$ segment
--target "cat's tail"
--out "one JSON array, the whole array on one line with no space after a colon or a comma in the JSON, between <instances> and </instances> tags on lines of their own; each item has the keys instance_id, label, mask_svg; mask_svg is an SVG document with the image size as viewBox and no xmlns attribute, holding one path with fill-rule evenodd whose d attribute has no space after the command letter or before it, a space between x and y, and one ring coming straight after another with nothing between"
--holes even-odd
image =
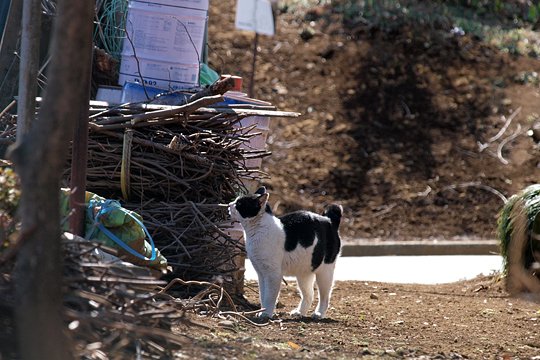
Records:
<instances>
[{"instance_id":1,"label":"cat's tail","mask_svg":"<svg viewBox=\"0 0 540 360\"><path fill-rule=\"evenodd\" d=\"M331 221L333 227L337 230L340 224L343 212L343 209L341 205L333 204L331 204L325 208L324 213L323 211L323 216L328 217Z\"/></svg>"}]
</instances>

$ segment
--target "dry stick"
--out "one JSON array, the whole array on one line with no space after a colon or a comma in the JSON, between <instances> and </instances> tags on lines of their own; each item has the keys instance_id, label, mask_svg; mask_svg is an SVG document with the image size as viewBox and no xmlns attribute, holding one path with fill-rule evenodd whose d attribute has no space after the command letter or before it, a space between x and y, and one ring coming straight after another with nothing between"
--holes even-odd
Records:
<instances>
[{"instance_id":1,"label":"dry stick","mask_svg":"<svg viewBox=\"0 0 540 360\"><path fill-rule=\"evenodd\" d=\"M267 110L277 110L276 106L270 105L262 105L242 104L228 104L227 107L219 106L210 106L213 108L218 110L222 108L240 108L246 109Z\"/></svg>"},{"instance_id":2,"label":"dry stick","mask_svg":"<svg viewBox=\"0 0 540 360\"><path fill-rule=\"evenodd\" d=\"M235 80L229 76L222 79L218 80L214 83L208 87L193 95L189 98L190 103L196 101L201 98L218 95L222 95L228 91L233 89L235 85Z\"/></svg>"},{"instance_id":3,"label":"dry stick","mask_svg":"<svg viewBox=\"0 0 540 360\"><path fill-rule=\"evenodd\" d=\"M123 103L125 104L118 105L114 107L94 108L91 107L89 110L89 120L93 120L95 118L103 117L106 119L105 115L111 112L117 114L119 113L126 116L138 113L140 113L140 110L135 110L123 108L126 106L133 104L134 103Z\"/></svg>"},{"instance_id":4,"label":"dry stick","mask_svg":"<svg viewBox=\"0 0 540 360\"><path fill-rule=\"evenodd\" d=\"M132 121L134 124L143 120L154 118L160 118L173 116L183 112L185 117L189 115L200 108L219 102L224 101L224 98L220 95L214 95L212 96L203 97L181 106L174 106L169 109L165 109L147 112L139 115L135 115Z\"/></svg>"},{"instance_id":5,"label":"dry stick","mask_svg":"<svg viewBox=\"0 0 540 360\"><path fill-rule=\"evenodd\" d=\"M198 177L193 178L189 179L190 182L197 181L201 180L209 176L214 170L214 163L211 163L209 168L207 172L202 175L201 175Z\"/></svg>"},{"instance_id":6,"label":"dry stick","mask_svg":"<svg viewBox=\"0 0 540 360\"><path fill-rule=\"evenodd\" d=\"M224 312L220 312L219 315L223 315L234 316L238 317L244 320L250 324L257 327L264 327L270 325L269 321L265 323L257 323L251 320L244 315L245 314L249 314L245 312L240 313L238 312L226 311ZM252 313L258 313L263 311L266 309L261 309L254 311L248 313L254 314Z\"/></svg>"},{"instance_id":7,"label":"dry stick","mask_svg":"<svg viewBox=\"0 0 540 360\"><path fill-rule=\"evenodd\" d=\"M133 128L140 128L150 126L158 126L173 125L183 121L176 117L168 117L170 118L152 119L144 121L127 123L123 123L115 125L105 126L109 129Z\"/></svg>"},{"instance_id":8,"label":"dry stick","mask_svg":"<svg viewBox=\"0 0 540 360\"><path fill-rule=\"evenodd\" d=\"M177 236L173 233L171 233L171 236L173 236L175 240L175 242L171 242L171 246L176 243L177 244L182 248L184 252L188 257L189 259L193 259L193 258L190 253L180 239L182 238L186 231L188 231L191 226L194 222L196 220L193 220L192 223L185 228L182 233ZM168 247L164 246L166 247L162 247L162 251L166 249Z\"/></svg>"},{"instance_id":9,"label":"dry stick","mask_svg":"<svg viewBox=\"0 0 540 360\"><path fill-rule=\"evenodd\" d=\"M5 129L4 129L0 135L0 137L8 136L15 136L16 134L16 125L12 126Z\"/></svg>"},{"instance_id":10,"label":"dry stick","mask_svg":"<svg viewBox=\"0 0 540 360\"><path fill-rule=\"evenodd\" d=\"M458 188L475 187L485 190L497 196L498 197L505 203L507 202L507 199L502 193L495 189L479 182L466 182L468 183L463 183L459 184L446 186L443 190L452 189L454 190Z\"/></svg>"},{"instance_id":11,"label":"dry stick","mask_svg":"<svg viewBox=\"0 0 540 360\"><path fill-rule=\"evenodd\" d=\"M489 145L499 139L506 131L511 123L515 118L521 111L522 107L518 107L508 118L503 126L496 135L487 140L487 143L482 143L478 142L479 148L479 152L483 152L485 149L489 147Z\"/></svg>"},{"instance_id":12,"label":"dry stick","mask_svg":"<svg viewBox=\"0 0 540 360\"><path fill-rule=\"evenodd\" d=\"M218 227L215 223L211 221L203 214L202 213L192 201L187 202L192 206L194 211L208 223L210 227L211 227L216 231L223 236L228 236L225 232Z\"/></svg>"},{"instance_id":13,"label":"dry stick","mask_svg":"<svg viewBox=\"0 0 540 360\"><path fill-rule=\"evenodd\" d=\"M119 302L114 302L110 300L108 296L98 294L93 292L80 289L73 291L74 295L78 296L87 300L90 300L103 305L114 306L120 306Z\"/></svg>"},{"instance_id":14,"label":"dry stick","mask_svg":"<svg viewBox=\"0 0 540 360\"><path fill-rule=\"evenodd\" d=\"M208 299L204 300L207 296L208 295L209 296L213 294L219 290L212 288L207 288L203 290L202 290L191 299L193 301L200 302L198 301L205 302L211 302L214 308L216 307L215 303L213 303L213 300L209 297Z\"/></svg>"},{"instance_id":15,"label":"dry stick","mask_svg":"<svg viewBox=\"0 0 540 360\"><path fill-rule=\"evenodd\" d=\"M373 218L380 217L392 211L393 208L397 206L397 204L396 203L392 203L390 204L385 206L384 209L381 210L371 215L370 218Z\"/></svg>"},{"instance_id":16,"label":"dry stick","mask_svg":"<svg viewBox=\"0 0 540 360\"><path fill-rule=\"evenodd\" d=\"M132 284L133 285L142 285L155 286L164 285L166 282L162 280L148 279L149 280L141 279L123 278L116 276L103 276L81 276L65 277L66 281L83 281L105 283Z\"/></svg>"},{"instance_id":17,"label":"dry stick","mask_svg":"<svg viewBox=\"0 0 540 360\"><path fill-rule=\"evenodd\" d=\"M218 108L206 107L198 110L198 111L210 113L236 114L240 116L258 116L281 117L285 117L296 118L300 116L300 113L284 111L280 111L260 110L245 108L232 108L228 107L224 108Z\"/></svg>"},{"instance_id":18,"label":"dry stick","mask_svg":"<svg viewBox=\"0 0 540 360\"><path fill-rule=\"evenodd\" d=\"M202 286L207 286L215 289L221 291L222 287L216 284L207 282L197 281L185 281L179 278L175 278L168 283L165 287L160 290L157 294L161 294L167 292L174 284L179 283L185 286L193 285ZM225 297L235 312L238 311L233 301L228 292L224 291Z\"/></svg>"},{"instance_id":19,"label":"dry stick","mask_svg":"<svg viewBox=\"0 0 540 360\"><path fill-rule=\"evenodd\" d=\"M488 138L488 142L493 142L499 139L504 133L506 131L510 124L517 115L521 112L522 108L523 107L519 107L509 116L504 125L496 135L489 139Z\"/></svg>"},{"instance_id":20,"label":"dry stick","mask_svg":"<svg viewBox=\"0 0 540 360\"><path fill-rule=\"evenodd\" d=\"M189 188L189 186L190 186L188 182L181 179L180 179L170 172L164 167L160 165L155 162L149 162L152 166L156 167L158 170L153 169L142 164L141 162L145 162L144 158L141 158L137 160L132 159L131 161L132 165L134 165L150 173L153 173L159 176L162 175L168 175L170 179L174 180L175 183L184 185L185 186Z\"/></svg>"},{"instance_id":21,"label":"dry stick","mask_svg":"<svg viewBox=\"0 0 540 360\"><path fill-rule=\"evenodd\" d=\"M159 110L152 111L131 115L110 117L100 121L96 121L97 125L113 124L115 123L131 121L132 125L138 122L149 119L156 118L171 117L182 113L186 116L199 109L224 100L221 95L215 95L197 99L197 100L181 106L168 106L165 110L161 105Z\"/></svg>"},{"instance_id":22,"label":"dry stick","mask_svg":"<svg viewBox=\"0 0 540 360\"><path fill-rule=\"evenodd\" d=\"M134 138L132 142L142 145L155 148L178 156L179 155L183 156L190 160L200 162L210 167L211 162L206 159L196 155L183 153L180 153L164 145L147 140L142 139L138 138ZM89 123L90 128L95 131L102 133L111 137L115 137L119 139L123 139L123 134L117 133L110 131L101 129L100 127L93 123Z\"/></svg>"},{"instance_id":23,"label":"dry stick","mask_svg":"<svg viewBox=\"0 0 540 360\"><path fill-rule=\"evenodd\" d=\"M74 311L67 312L68 316L76 320L86 320L101 327L110 328L126 331L136 334L143 337L150 336L157 336L163 338L179 345L190 345L191 341L182 339L179 335L189 338L187 335L180 334L176 335L169 331L155 327L147 327L133 324L126 322L119 322L101 319L97 317L93 317Z\"/></svg>"},{"instance_id":24,"label":"dry stick","mask_svg":"<svg viewBox=\"0 0 540 360\"><path fill-rule=\"evenodd\" d=\"M0 114L0 119L16 104L16 100L14 100L4 108Z\"/></svg>"},{"instance_id":25,"label":"dry stick","mask_svg":"<svg viewBox=\"0 0 540 360\"><path fill-rule=\"evenodd\" d=\"M71 260L72 259L78 259L85 255L89 254L96 249L101 249L114 255L116 251L114 248L107 246L105 244L85 239L81 237L74 237L74 240L69 240L64 234L62 237L62 243L64 247L69 248L76 247L79 252L74 252L65 256L65 259ZM82 247L87 249L80 251Z\"/></svg>"},{"instance_id":26,"label":"dry stick","mask_svg":"<svg viewBox=\"0 0 540 360\"><path fill-rule=\"evenodd\" d=\"M502 163L506 165L510 162L504 158L502 154L502 151L505 145L513 140L522 134L521 131L521 126L519 123L518 125L515 132L511 135L506 138L502 141L500 143L497 149L497 156Z\"/></svg>"}]
</instances>

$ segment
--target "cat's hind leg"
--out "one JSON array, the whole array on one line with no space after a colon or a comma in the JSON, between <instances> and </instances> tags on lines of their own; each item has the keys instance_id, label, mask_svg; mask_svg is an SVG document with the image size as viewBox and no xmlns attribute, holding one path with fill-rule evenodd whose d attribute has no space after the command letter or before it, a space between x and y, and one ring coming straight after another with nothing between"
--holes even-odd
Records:
<instances>
[{"instance_id":1,"label":"cat's hind leg","mask_svg":"<svg viewBox=\"0 0 540 360\"><path fill-rule=\"evenodd\" d=\"M291 315L296 316L306 316L307 313L313 301L314 295L314 288L315 274L311 273L308 273L297 276L297 283L301 298L301 301L296 309L291 312Z\"/></svg>"},{"instance_id":2,"label":"cat's hind leg","mask_svg":"<svg viewBox=\"0 0 540 360\"><path fill-rule=\"evenodd\" d=\"M333 283L333 278L335 266L335 262L334 264L325 264L317 270L316 277L319 296L319 302L317 307L315 311L312 316L315 318L320 319L324 318L329 305L330 299Z\"/></svg>"}]
</instances>

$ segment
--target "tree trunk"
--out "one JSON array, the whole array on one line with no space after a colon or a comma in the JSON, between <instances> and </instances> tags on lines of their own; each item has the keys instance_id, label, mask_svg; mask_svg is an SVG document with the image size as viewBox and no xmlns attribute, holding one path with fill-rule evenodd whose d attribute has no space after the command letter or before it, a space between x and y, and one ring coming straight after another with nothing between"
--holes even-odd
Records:
<instances>
[{"instance_id":1,"label":"tree trunk","mask_svg":"<svg viewBox=\"0 0 540 360\"><path fill-rule=\"evenodd\" d=\"M10 156L21 179L22 191L20 205L20 214L22 221L21 237L24 241L18 254L14 277L17 298L16 319L20 353L22 359L73 359L71 347L66 335L62 314L62 256L60 240L59 188L62 170L76 121L81 114L81 109L88 106L88 86L80 82L90 73L92 24L94 1L58 0L58 12L53 31L53 38L50 51L53 56L50 64L46 92L37 120L16 145L10 149Z\"/></svg>"}]
</instances>

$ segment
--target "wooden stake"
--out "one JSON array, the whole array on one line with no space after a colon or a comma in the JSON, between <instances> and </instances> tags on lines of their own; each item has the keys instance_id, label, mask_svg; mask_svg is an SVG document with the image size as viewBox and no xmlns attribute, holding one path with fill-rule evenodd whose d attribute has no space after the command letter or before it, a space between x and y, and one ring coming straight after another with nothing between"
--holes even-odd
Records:
<instances>
[{"instance_id":1,"label":"wooden stake","mask_svg":"<svg viewBox=\"0 0 540 360\"><path fill-rule=\"evenodd\" d=\"M255 34L253 49L252 70L250 82L248 96L253 99L255 95L254 92L255 75L256 71L256 62L258 51L258 43L259 35L260 34L256 33Z\"/></svg>"},{"instance_id":2,"label":"wooden stake","mask_svg":"<svg viewBox=\"0 0 540 360\"><path fill-rule=\"evenodd\" d=\"M75 127L73 135L73 145L70 187L72 191L70 198L70 207L73 211L69 221L70 225L70 231L74 234L84 237L85 229L85 203L86 185L87 163L88 139L89 105L80 108L79 118L75 119ZM91 87L92 57L92 51L90 47L90 54L84 54L87 56L81 56L81 61L86 60L84 68L87 70L80 74L80 85L81 89L86 89L81 100L84 104L89 104ZM92 44L92 39L90 36L87 43Z\"/></svg>"}]
</instances>

